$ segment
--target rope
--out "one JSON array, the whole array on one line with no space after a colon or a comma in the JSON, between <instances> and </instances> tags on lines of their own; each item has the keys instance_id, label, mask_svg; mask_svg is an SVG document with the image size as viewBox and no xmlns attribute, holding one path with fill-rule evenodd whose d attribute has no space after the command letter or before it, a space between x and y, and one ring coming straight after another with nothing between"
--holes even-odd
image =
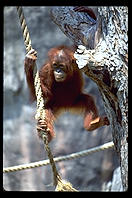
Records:
<instances>
[{"instance_id":1,"label":"rope","mask_svg":"<svg viewBox=\"0 0 132 198\"><path fill-rule=\"evenodd\" d=\"M45 118L44 101L42 95L41 85L39 76L39 72L37 71L37 67L35 63L34 72L34 81L35 91L37 99L37 111L35 117L36 120L42 119L43 121ZM26 54L27 53L32 49L30 36L27 26L24 15L22 8L23 7L17 6L18 15L20 20L21 28L23 33L23 37L26 50Z\"/></svg>"},{"instance_id":2,"label":"rope","mask_svg":"<svg viewBox=\"0 0 132 198\"><path fill-rule=\"evenodd\" d=\"M34 70L35 81L34 79L34 81L35 91L37 99L37 112L35 116L35 117L38 121L38 122L42 121L46 123L45 119L45 111L43 98L42 93L40 80L39 76L39 72L35 69L36 71L36 75ZM44 142L45 148L46 149L53 172L54 179L54 183L55 187L57 184L57 175L59 175L56 168L51 151L49 147L47 138L47 134L49 130L45 124L45 127L40 130L39 128L39 134L41 134L41 136ZM31 49L32 49L30 36L29 33L26 23L24 15L22 8L23 7L18 6L17 8L18 14L20 21L23 34L24 42L26 49L27 54ZM36 66L35 67L36 69Z\"/></svg>"},{"instance_id":3,"label":"rope","mask_svg":"<svg viewBox=\"0 0 132 198\"><path fill-rule=\"evenodd\" d=\"M43 127L39 128L37 128L38 132L41 136L43 140L47 154L49 159L53 174L54 184L57 188L60 191L64 191L65 187L67 190L67 191L76 191L74 188L71 190L72 186L69 189L67 185L67 189L66 187L66 182L63 182L63 181L58 173L53 157L52 153L48 144L48 135L49 129L47 128L46 121L46 116L44 102L42 93L40 80L36 65L35 64L34 75L34 81L35 91L37 99L37 112L35 116L35 117L38 121L38 123L42 123L44 124ZM22 8L23 7L17 6L18 15L20 20L21 27L23 34L24 42L27 54L31 49L32 49L30 36L29 33Z\"/></svg>"},{"instance_id":4,"label":"rope","mask_svg":"<svg viewBox=\"0 0 132 198\"><path fill-rule=\"evenodd\" d=\"M21 27L23 33L23 37L26 50L27 53L32 49L30 36L29 33L26 23L24 15L22 8L23 7L17 6L17 10L20 21Z\"/></svg>"},{"instance_id":5,"label":"rope","mask_svg":"<svg viewBox=\"0 0 132 198\"><path fill-rule=\"evenodd\" d=\"M102 145L92 148L82 151L74 153L67 155L54 158L54 162L59 162L63 161L70 160L77 158L86 156L93 153L101 151L112 148L113 146L114 148L114 144L111 140L111 142L106 143ZM41 166L45 166L50 164L49 160L43 160L41 161L35 162L27 164L20 165L11 167L8 167L3 169L3 173L14 172L14 171L18 171L26 169L39 167Z\"/></svg>"}]
</instances>

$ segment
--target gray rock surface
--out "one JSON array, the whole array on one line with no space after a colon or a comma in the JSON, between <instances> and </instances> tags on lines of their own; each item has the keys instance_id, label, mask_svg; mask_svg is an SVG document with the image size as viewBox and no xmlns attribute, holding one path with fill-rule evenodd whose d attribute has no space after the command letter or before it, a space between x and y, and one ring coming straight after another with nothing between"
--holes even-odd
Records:
<instances>
[{"instance_id":1,"label":"gray rock surface","mask_svg":"<svg viewBox=\"0 0 132 198\"><path fill-rule=\"evenodd\" d=\"M122 192L123 190L122 182L121 177L121 171L119 166L118 168L117 168L114 170L112 180L110 181L106 184L105 183L103 190L104 188L104 191L118 192Z\"/></svg>"}]
</instances>

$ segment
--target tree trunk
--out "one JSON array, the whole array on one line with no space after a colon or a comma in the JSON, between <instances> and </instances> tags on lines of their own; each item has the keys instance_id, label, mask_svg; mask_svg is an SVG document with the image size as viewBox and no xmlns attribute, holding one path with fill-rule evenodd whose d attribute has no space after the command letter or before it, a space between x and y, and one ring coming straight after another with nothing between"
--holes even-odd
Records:
<instances>
[{"instance_id":1,"label":"tree trunk","mask_svg":"<svg viewBox=\"0 0 132 198\"><path fill-rule=\"evenodd\" d=\"M113 136L113 141L115 145L116 150L119 155L120 159L121 172L124 191L128 189L128 34L128 7L100 7L96 8L88 7L80 7L54 7L51 11L51 15L53 20L61 29L68 37L72 39L75 45L78 45L78 48L75 54L79 68L84 71L86 75L95 81L101 93L106 113L109 119Z\"/></svg>"}]
</instances>

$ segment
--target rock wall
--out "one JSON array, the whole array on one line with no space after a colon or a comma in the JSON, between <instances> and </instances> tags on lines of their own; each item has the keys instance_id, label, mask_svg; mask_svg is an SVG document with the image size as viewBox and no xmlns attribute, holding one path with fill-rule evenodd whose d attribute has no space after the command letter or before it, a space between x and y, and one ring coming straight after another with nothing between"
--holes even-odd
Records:
<instances>
[{"instance_id":1,"label":"rock wall","mask_svg":"<svg viewBox=\"0 0 132 198\"><path fill-rule=\"evenodd\" d=\"M4 72L3 76L4 80L4 118L3 123L4 128L3 133L3 166L5 167L37 161L48 158L43 147L43 142L38 137L36 131L36 122L34 118L36 107L36 103L30 105L28 98L28 90L25 78L23 66L25 51L21 29L16 9L16 7L8 7L4 7ZM79 158L74 160L61 162L57 163L57 167L63 179L65 179L72 183L73 187L74 187L81 191L101 191L103 184L111 179L113 170L118 166L118 159L116 154L112 149L92 154L86 157ZM110 127L103 127L91 133L87 132L83 129L83 118L66 113L55 123L56 138L50 143L54 156L58 156L75 152L99 145L112 140L112 137ZM51 20L49 14L50 7L23 7L28 27L32 41L32 47L38 51L38 59L37 64L39 69L46 59L47 52L50 48L61 44L72 45L71 41L67 38ZM3 179L3 183L5 190L12 191L53 191L54 187L52 184L52 174L50 166L43 167L4 174ZM99 92L96 85L91 80L84 76L86 82L85 89L88 92L94 95L101 114L104 114L103 106Z\"/></svg>"}]
</instances>

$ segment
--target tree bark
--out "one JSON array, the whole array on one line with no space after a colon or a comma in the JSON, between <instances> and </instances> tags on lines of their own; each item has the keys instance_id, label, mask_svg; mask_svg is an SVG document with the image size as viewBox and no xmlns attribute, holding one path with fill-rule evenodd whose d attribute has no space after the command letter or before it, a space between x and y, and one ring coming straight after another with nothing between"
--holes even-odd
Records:
<instances>
[{"instance_id":1,"label":"tree bark","mask_svg":"<svg viewBox=\"0 0 132 198\"><path fill-rule=\"evenodd\" d=\"M122 180L124 191L128 190L128 7L123 6L119 7L99 7L95 8L89 7L81 7L80 8L70 7L54 7L51 11L51 15L53 20L61 29L78 47L74 55L77 60L78 65L81 70L90 78L95 81L101 93L104 103L104 107L110 123L113 136L113 140L117 153L119 154L121 170ZM95 15L97 17L92 17Z\"/></svg>"}]
</instances>

